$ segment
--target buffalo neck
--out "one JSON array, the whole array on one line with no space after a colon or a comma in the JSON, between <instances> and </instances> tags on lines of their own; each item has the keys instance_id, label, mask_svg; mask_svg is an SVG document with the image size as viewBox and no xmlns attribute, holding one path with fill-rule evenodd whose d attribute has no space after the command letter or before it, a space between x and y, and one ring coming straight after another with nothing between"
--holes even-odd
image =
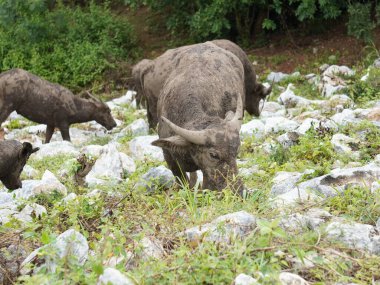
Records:
<instances>
[{"instance_id":1,"label":"buffalo neck","mask_svg":"<svg viewBox=\"0 0 380 285\"><path fill-rule=\"evenodd\" d=\"M70 123L81 123L90 121L94 120L95 115L97 110L96 111L96 107L94 103L85 99L79 98L75 96L74 97L74 102L76 110L72 113L74 114L69 117Z\"/></svg>"}]
</instances>

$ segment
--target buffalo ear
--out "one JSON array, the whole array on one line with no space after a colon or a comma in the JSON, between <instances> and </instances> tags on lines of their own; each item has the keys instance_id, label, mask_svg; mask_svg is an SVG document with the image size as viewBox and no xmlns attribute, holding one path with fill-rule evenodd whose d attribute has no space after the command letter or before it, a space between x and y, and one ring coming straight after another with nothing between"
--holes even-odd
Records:
<instances>
[{"instance_id":1,"label":"buffalo ear","mask_svg":"<svg viewBox=\"0 0 380 285\"><path fill-rule=\"evenodd\" d=\"M39 150L38 146L37 148L33 148L32 146L33 145L28 142L24 142L22 148L20 155L20 157L29 157L30 155L31 154Z\"/></svg>"},{"instance_id":2,"label":"buffalo ear","mask_svg":"<svg viewBox=\"0 0 380 285\"><path fill-rule=\"evenodd\" d=\"M170 150L175 151L184 151L186 147L188 147L192 144L186 140L182 137L177 135L170 137L156 140L151 143L154 146L161 147L161 148Z\"/></svg>"}]
</instances>

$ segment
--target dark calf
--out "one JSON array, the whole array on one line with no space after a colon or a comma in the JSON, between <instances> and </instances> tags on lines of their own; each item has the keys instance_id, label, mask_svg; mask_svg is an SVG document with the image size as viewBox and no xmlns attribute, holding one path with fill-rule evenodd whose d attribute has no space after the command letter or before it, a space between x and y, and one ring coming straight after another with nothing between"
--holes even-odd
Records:
<instances>
[{"instance_id":1,"label":"dark calf","mask_svg":"<svg viewBox=\"0 0 380 285\"><path fill-rule=\"evenodd\" d=\"M21 143L15 140L11 140L7 141L0 141L0 179L6 188L13 190L23 187L20 179L20 175L27 161L31 154L39 150L39 148L33 148L31 144L27 142Z\"/></svg>"},{"instance_id":2,"label":"dark calf","mask_svg":"<svg viewBox=\"0 0 380 285\"><path fill-rule=\"evenodd\" d=\"M64 140L70 141L69 128L71 124L86 122L94 120L109 130L115 127L116 124L107 105L89 94L88 93L84 99L74 95L71 91L64 87L47 81L36 76L22 69L13 69L0 74L0 124L7 118L12 111L15 111L28 119L38 123L47 125L46 136L45 143L49 142L56 127L60 130Z\"/></svg>"}]
</instances>

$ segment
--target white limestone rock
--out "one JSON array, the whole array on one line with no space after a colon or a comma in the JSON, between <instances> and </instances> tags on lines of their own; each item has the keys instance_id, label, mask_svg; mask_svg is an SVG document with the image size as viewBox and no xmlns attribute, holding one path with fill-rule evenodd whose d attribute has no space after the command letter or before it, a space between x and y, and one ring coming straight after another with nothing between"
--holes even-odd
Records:
<instances>
[{"instance_id":1,"label":"white limestone rock","mask_svg":"<svg viewBox=\"0 0 380 285\"><path fill-rule=\"evenodd\" d=\"M129 278L116 269L112 268L106 268L103 273L103 274L100 275L98 280L97 285L135 285L135 283Z\"/></svg>"},{"instance_id":2,"label":"white limestone rock","mask_svg":"<svg viewBox=\"0 0 380 285\"><path fill-rule=\"evenodd\" d=\"M262 138L264 135L265 126L263 122L262 121L258 119L254 119L247 123L242 125L240 131L241 138L245 138L254 136L256 138Z\"/></svg>"},{"instance_id":3,"label":"white limestone rock","mask_svg":"<svg viewBox=\"0 0 380 285\"><path fill-rule=\"evenodd\" d=\"M229 243L231 239L238 238L242 238L251 232L256 226L256 218L252 215L244 211L237 212L221 216L209 223L199 226L188 229L184 232L185 236L190 243L198 243L204 241L210 241L220 243Z\"/></svg>"},{"instance_id":4,"label":"white limestone rock","mask_svg":"<svg viewBox=\"0 0 380 285\"><path fill-rule=\"evenodd\" d=\"M158 135L154 135L150 136L140 136L135 138L129 142L129 145L131 153L133 158L137 160L142 160L147 159L160 161L164 161L163 153L161 148L151 145L152 142L158 139Z\"/></svg>"}]
</instances>

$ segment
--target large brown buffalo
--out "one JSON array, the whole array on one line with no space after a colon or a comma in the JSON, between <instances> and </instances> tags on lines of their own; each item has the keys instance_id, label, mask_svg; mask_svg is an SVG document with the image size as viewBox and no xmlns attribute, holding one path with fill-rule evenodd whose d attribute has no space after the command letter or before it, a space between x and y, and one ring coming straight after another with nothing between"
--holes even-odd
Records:
<instances>
[{"instance_id":1,"label":"large brown buffalo","mask_svg":"<svg viewBox=\"0 0 380 285\"><path fill-rule=\"evenodd\" d=\"M181 56L171 58L175 67L175 72L170 73L158 97L157 114L160 119L158 127L159 139L151 144L163 148L164 156L167 163L174 175L184 180L188 180L185 172L193 173L198 170L203 171L203 188L220 190L226 187L229 181L236 181L230 185L235 190L239 192L244 188L240 178L234 179L238 172L236 160L240 145L239 133L243 115L243 103L245 99L244 68L238 57L210 42L191 46L181 50Z\"/></svg>"},{"instance_id":2,"label":"large brown buffalo","mask_svg":"<svg viewBox=\"0 0 380 285\"><path fill-rule=\"evenodd\" d=\"M60 130L64 140L70 141L69 128L71 124L85 122L94 120L102 125L109 130L116 126L109 107L104 103L88 94L86 99L76 96L68 89L60 85L52 83L26 71L21 69L12 69L0 74L0 126L13 110L28 119L38 123L47 125L46 136L45 143L49 142L56 127Z\"/></svg>"},{"instance_id":3,"label":"large brown buffalo","mask_svg":"<svg viewBox=\"0 0 380 285\"><path fill-rule=\"evenodd\" d=\"M132 71L132 74L137 93L137 103L146 102L147 112L149 124L151 128L155 128L158 122L157 107L158 97L162 89L172 72L176 72L178 62L180 62L183 55L188 49L205 44L200 44L190 45L168 50L165 53L153 60L144 59L135 65ZM244 51L237 45L231 41L222 39L223 40L215 40L211 42L219 47L224 49L232 53L238 57L244 68L244 75L242 75L244 80L244 90L245 96L244 107L250 115L260 116L259 105L260 100L265 98L271 92L271 88L265 88L262 84L257 82L256 75L252 65Z\"/></svg>"}]
</instances>

